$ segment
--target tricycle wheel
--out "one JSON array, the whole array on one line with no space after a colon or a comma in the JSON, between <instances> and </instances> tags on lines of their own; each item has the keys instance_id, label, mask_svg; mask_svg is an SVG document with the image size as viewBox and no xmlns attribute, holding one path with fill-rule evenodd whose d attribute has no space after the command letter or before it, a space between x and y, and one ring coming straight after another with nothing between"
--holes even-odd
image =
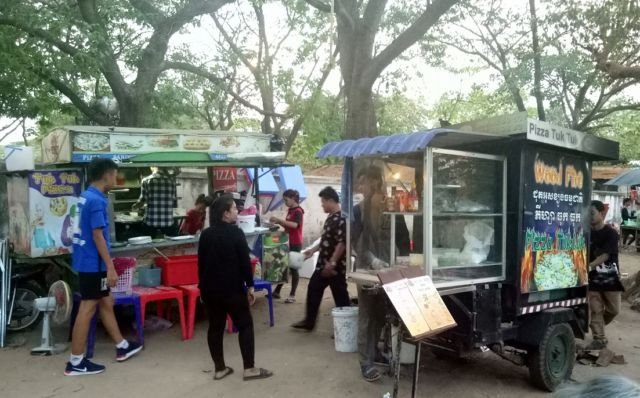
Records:
<instances>
[{"instance_id":1,"label":"tricycle wheel","mask_svg":"<svg viewBox=\"0 0 640 398\"><path fill-rule=\"evenodd\" d=\"M551 325L548 327L537 349L533 349L528 353L530 377L533 384L539 388L549 391L553 391L563 382L570 378L574 366L576 349L573 331L569 325L565 323Z\"/></svg>"}]
</instances>

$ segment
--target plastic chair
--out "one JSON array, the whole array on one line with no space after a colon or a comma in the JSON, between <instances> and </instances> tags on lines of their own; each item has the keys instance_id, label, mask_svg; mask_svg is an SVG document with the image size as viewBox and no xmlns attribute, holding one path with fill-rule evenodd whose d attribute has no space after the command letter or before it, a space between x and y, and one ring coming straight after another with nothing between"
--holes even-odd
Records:
<instances>
[{"instance_id":1,"label":"plastic chair","mask_svg":"<svg viewBox=\"0 0 640 398\"><path fill-rule=\"evenodd\" d=\"M267 296L269 309L270 327L273 327L275 323L274 318L273 302L272 289L272 285L270 282L262 280L254 280L254 291L258 291L265 290L267 291Z\"/></svg>"},{"instance_id":2,"label":"plastic chair","mask_svg":"<svg viewBox=\"0 0 640 398\"><path fill-rule=\"evenodd\" d=\"M273 327L275 323L274 318L273 302L272 289L272 285L270 282L256 279L254 282L254 292L264 290L268 291L266 296L268 300L269 311L270 327ZM233 333L237 331L233 325L231 317L227 316L227 333Z\"/></svg>"},{"instance_id":3,"label":"plastic chair","mask_svg":"<svg viewBox=\"0 0 640 398\"><path fill-rule=\"evenodd\" d=\"M200 290L197 284L190 285L181 285L176 287L182 291L187 298L187 340L192 339L194 334L195 321L196 309L197 301L200 296Z\"/></svg>"},{"instance_id":4,"label":"plastic chair","mask_svg":"<svg viewBox=\"0 0 640 398\"><path fill-rule=\"evenodd\" d=\"M143 328L144 322L142 319L140 300L139 296L133 294L129 294L122 292L124 293L112 293L114 300L114 305L133 305L135 313L136 321L137 339L140 344L144 346L144 337ZM98 308L92 320L87 338L87 344L85 356L89 359L93 357L96 338L96 334L98 314ZM77 315L81 299L80 294L76 292L73 297L73 307L70 322L70 333L69 340L71 336Z\"/></svg>"},{"instance_id":5,"label":"plastic chair","mask_svg":"<svg viewBox=\"0 0 640 398\"><path fill-rule=\"evenodd\" d=\"M141 315L142 322L144 325L146 305L151 302L156 302L158 316L162 318L163 303L161 302L168 300L177 300L180 319L181 331L182 340L187 340L187 329L185 320L184 307L183 292L180 290L172 287L160 286L154 288L135 286L133 288L133 292L140 297Z\"/></svg>"}]
</instances>

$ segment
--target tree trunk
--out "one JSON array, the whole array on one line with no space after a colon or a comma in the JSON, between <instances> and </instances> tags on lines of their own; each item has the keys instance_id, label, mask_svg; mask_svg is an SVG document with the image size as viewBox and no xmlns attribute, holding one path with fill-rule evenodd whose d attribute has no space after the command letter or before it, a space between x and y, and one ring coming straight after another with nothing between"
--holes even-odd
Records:
<instances>
[{"instance_id":1,"label":"tree trunk","mask_svg":"<svg viewBox=\"0 0 640 398\"><path fill-rule=\"evenodd\" d=\"M345 134L347 138L356 138L376 136L378 134L375 109L374 105L372 87L352 87L347 94L347 117L345 127Z\"/></svg>"},{"instance_id":2,"label":"tree trunk","mask_svg":"<svg viewBox=\"0 0 640 398\"><path fill-rule=\"evenodd\" d=\"M426 2L424 11L388 45L378 52L374 48L376 35L380 30L385 8L389 0L368 0L368 2L352 0L334 1L335 9L325 2L316 0L305 0L311 5L325 12L335 12L337 21L338 47L340 54L340 65L347 98L347 119L345 123L345 138L357 138L374 136L378 134L372 88L375 81L388 66L406 50L424 37L427 33L452 6L460 0L435 0Z\"/></svg>"}]
</instances>

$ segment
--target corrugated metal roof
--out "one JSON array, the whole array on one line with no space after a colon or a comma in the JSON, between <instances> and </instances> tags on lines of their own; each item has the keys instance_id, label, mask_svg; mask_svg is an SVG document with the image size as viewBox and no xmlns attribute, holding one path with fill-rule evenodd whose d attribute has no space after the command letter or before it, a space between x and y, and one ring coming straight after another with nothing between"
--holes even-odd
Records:
<instances>
[{"instance_id":1,"label":"corrugated metal roof","mask_svg":"<svg viewBox=\"0 0 640 398\"><path fill-rule=\"evenodd\" d=\"M385 155L409 153L423 151L429 144L447 146L452 146L468 144L490 139L503 139L504 137L492 135L465 132L442 128L438 128L430 130L403 134L397 134L389 136L380 136L355 140L349 140L333 142L326 144L317 154L318 158L337 157L349 157L354 158L362 156L375 155Z\"/></svg>"}]
</instances>

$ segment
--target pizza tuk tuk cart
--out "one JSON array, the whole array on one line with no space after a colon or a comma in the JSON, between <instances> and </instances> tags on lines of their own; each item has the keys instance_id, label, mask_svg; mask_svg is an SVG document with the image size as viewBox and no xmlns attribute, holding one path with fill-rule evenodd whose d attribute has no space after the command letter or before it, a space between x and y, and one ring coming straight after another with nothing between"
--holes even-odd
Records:
<instances>
[{"instance_id":1,"label":"pizza tuk tuk cart","mask_svg":"<svg viewBox=\"0 0 640 398\"><path fill-rule=\"evenodd\" d=\"M455 321L456 327L420 341L417 345L431 347L436 354L464 355L475 349L491 350L502 357L529 368L531 381L541 389L552 390L571 375L575 360L575 338L583 339L588 331L589 312L587 303L589 222L592 161L618 159L619 143L517 115L485 120L427 131L329 143L319 151L318 156L344 158L343 187L343 209L351 219L348 230L349 278L358 285L367 285L378 282L378 272L399 267L421 267L431 279ZM383 205L372 203L371 177L383 179L377 184L385 199ZM380 221L378 228L361 228L367 218ZM358 242L353 240L355 228L360 228ZM362 238L370 243L363 246Z\"/></svg>"}]
</instances>

